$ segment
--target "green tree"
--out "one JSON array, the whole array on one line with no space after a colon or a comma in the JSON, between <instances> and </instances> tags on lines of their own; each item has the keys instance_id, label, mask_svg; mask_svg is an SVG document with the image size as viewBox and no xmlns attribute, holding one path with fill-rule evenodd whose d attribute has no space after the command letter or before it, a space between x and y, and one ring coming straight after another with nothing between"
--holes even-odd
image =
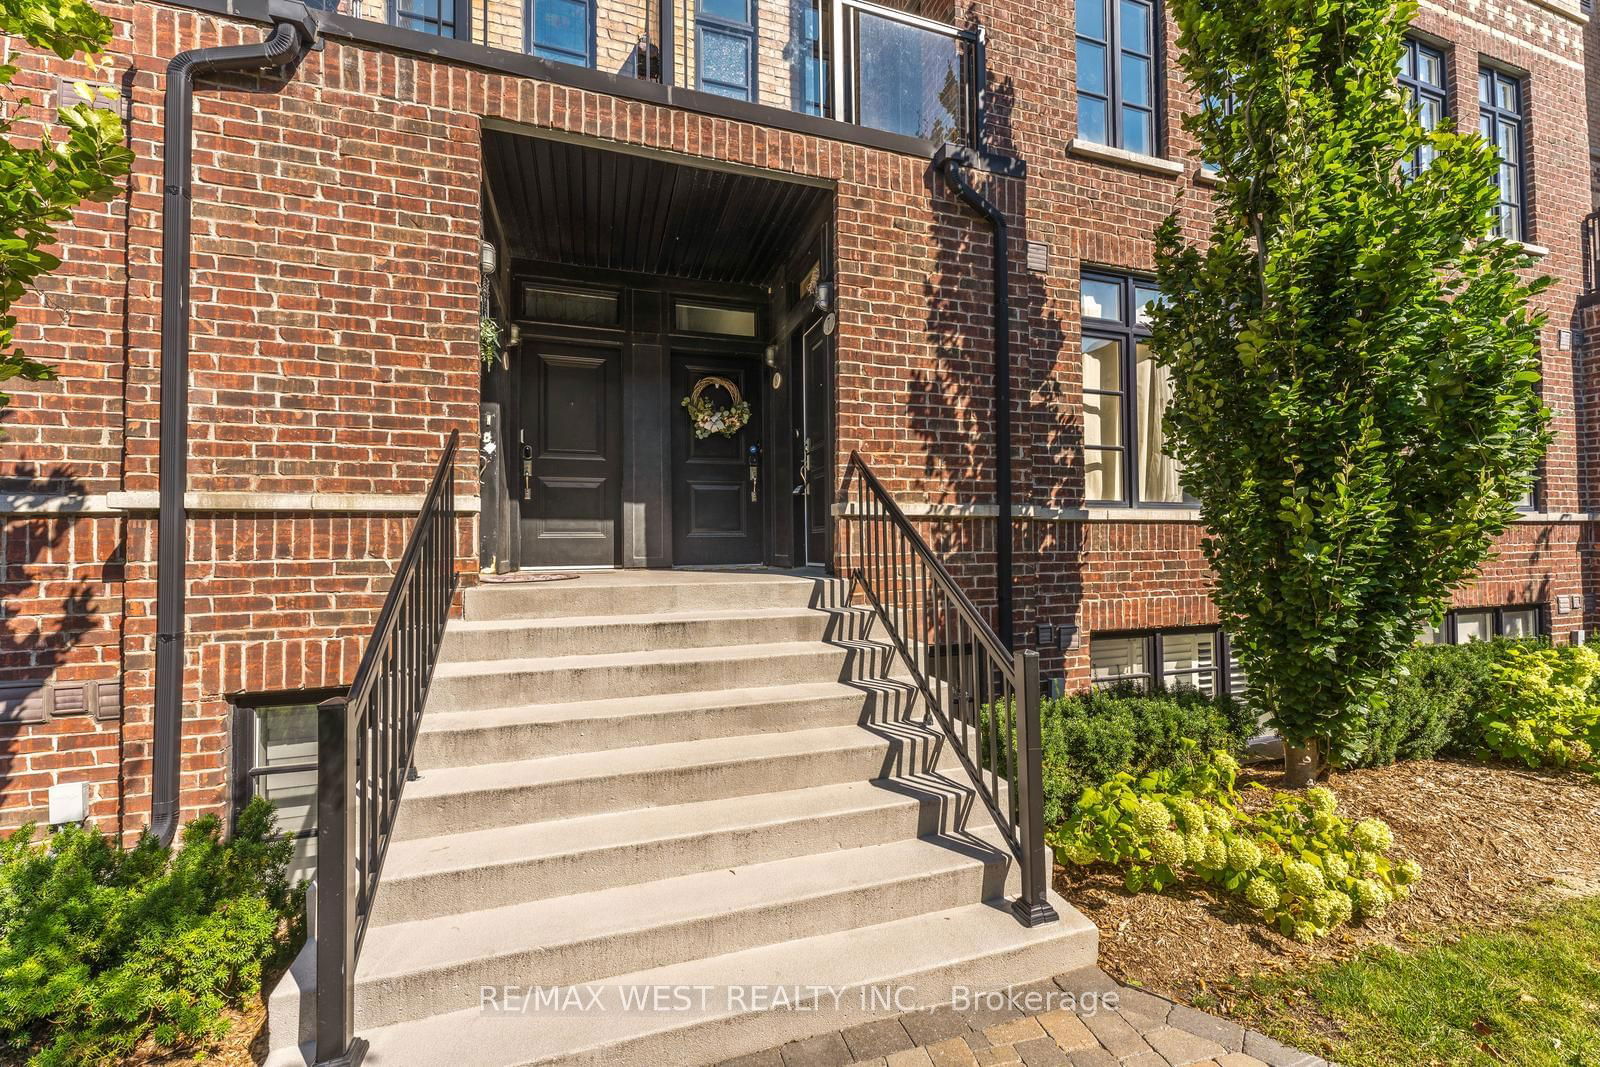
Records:
<instances>
[{"instance_id":1,"label":"green tree","mask_svg":"<svg viewBox=\"0 0 1600 1067\"><path fill-rule=\"evenodd\" d=\"M1252 698L1288 740L1290 781L1308 782L1320 765L1361 746L1367 717L1423 621L1440 617L1452 589L1479 568L1530 487L1550 434L1538 389L1540 316L1529 312L1529 300L1549 279L1526 280L1532 260L1518 245L1491 237L1497 214L1495 149L1474 133L1422 129L1396 83L1412 3L1399 0L1173 0L1181 67L1205 107L1185 123L1218 168L1214 224L1203 246L1186 243L1174 216L1157 231L1157 263L1164 304L1154 312L1153 347L1175 385L1166 423L1170 451L1184 466L1184 485L1199 500L1216 602L1250 679Z\"/></svg>"},{"instance_id":2,"label":"green tree","mask_svg":"<svg viewBox=\"0 0 1600 1067\"><path fill-rule=\"evenodd\" d=\"M82 83L76 85L81 101L60 109L56 122L62 136L40 138L32 131L17 128L37 121L34 101L11 86L19 68L13 63L0 64L4 109L0 124L0 382L11 379L42 380L55 377L50 367L30 358L15 342L16 318L12 309L41 276L57 268L61 261L45 249L56 241L56 226L71 220L73 209L85 201L108 201L117 193L117 179L127 173L133 156L123 143L122 121L114 112L93 107L92 91ZM83 0L0 0L0 32L68 60L82 53L91 72L98 70L98 58L111 37L112 23ZM0 407L10 402L10 396L0 391Z\"/></svg>"}]
</instances>

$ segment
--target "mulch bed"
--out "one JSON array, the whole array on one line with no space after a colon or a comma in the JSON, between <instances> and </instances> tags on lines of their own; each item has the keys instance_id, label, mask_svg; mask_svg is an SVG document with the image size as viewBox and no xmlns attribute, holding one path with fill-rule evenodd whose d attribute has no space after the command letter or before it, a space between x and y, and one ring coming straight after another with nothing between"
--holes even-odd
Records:
<instances>
[{"instance_id":1,"label":"mulch bed","mask_svg":"<svg viewBox=\"0 0 1600 1067\"><path fill-rule=\"evenodd\" d=\"M1371 944L1399 945L1433 933L1464 926L1485 927L1517 920L1528 903L1554 893L1600 893L1600 786L1590 777L1453 761L1416 761L1385 768L1336 773L1326 783L1340 796L1341 812L1355 818L1377 816L1388 822L1397 836L1396 855L1414 857L1425 869L1413 895L1367 925L1343 928L1312 946L1297 944L1264 927L1246 908L1200 890L1172 889L1163 894L1128 895L1114 873L1056 868L1056 889L1100 928L1100 966L1117 979L1188 1002L1200 994L1223 992L1231 977L1302 966L1309 961L1346 958ZM1255 770L1242 777L1272 788L1280 775ZM1265 802L1270 796L1253 790L1245 794L1248 803Z\"/></svg>"}]
</instances>

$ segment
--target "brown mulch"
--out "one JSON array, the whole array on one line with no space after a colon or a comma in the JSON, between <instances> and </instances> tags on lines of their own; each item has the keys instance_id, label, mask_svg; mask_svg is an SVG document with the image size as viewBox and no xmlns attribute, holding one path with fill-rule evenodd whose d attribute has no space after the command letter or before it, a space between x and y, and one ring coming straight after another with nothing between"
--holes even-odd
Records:
<instances>
[{"instance_id":1,"label":"brown mulch","mask_svg":"<svg viewBox=\"0 0 1600 1067\"><path fill-rule=\"evenodd\" d=\"M1341 812L1355 818L1377 816L1395 829L1397 855L1416 858L1425 871L1412 895L1369 924L1345 928L1311 946L1295 943L1266 928L1245 908L1200 890L1172 889L1163 894L1129 895L1116 874L1056 869L1056 888L1100 929L1100 965L1115 978L1187 1001L1234 976L1285 969L1313 960L1346 958L1370 944L1398 945L1452 927L1493 925L1516 920L1522 914L1516 904L1551 892L1600 893L1600 786L1591 777L1451 761L1416 761L1384 768L1335 773L1325 782L1340 796ZM1243 777L1272 788L1280 775L1257 771Z\"/></svg>"}]
</instances>

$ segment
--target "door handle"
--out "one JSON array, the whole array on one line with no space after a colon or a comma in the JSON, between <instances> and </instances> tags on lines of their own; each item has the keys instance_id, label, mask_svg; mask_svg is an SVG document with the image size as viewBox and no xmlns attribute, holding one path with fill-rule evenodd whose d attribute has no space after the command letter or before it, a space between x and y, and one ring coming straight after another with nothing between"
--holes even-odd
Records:
<instances>
[{"instance_id":1,"label":"door handle","mask_svg":"<svg viewBox=\"0 0 1600 1067\"><path fill-rule=\"evenodd\" d=\"M522 445L522 470L523 486L522 501L530 501L532 497L532 487L533 451L531 445Z\"/></svg>"},{"instance_id":2,"label":"door handle","mask_svg":"<svg viewBox=\"0 0 1600 1067\"><path fill-rule=\"evenodd\" d=\"M755 503L758 499L758 483L761 454L761 446L757 443L753 443L746 448L746 458L747 474L750 491L750 501Z\"/></svg>"}]
</instances>

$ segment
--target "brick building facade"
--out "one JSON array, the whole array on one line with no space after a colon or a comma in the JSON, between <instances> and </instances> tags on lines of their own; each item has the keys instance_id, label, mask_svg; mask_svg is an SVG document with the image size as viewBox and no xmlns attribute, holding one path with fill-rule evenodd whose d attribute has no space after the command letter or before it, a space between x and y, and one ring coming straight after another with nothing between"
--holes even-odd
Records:
<instances>
[{"instance_id":1,"label":"brick building facade","mask_svg":"<svg viewBox=\"0 0 1600 1067\"><path fill-rule=\"evenodd\" d=\"M805 113L808 87L825 97L836 70L825 59L827 8L792 7L801 56L750 29L757 60L716 82L689 45L676 50L672 86L632 75L653 53L617 25L590 26L595 70L522 54L552 45L500 8L473 4L465 41L345 9L323 21L323 44L290 73L209 78L196 91L187 653L182 794L184 816L228 806L239 767L233 708L263 694L309 694L347 683L438 452L452 429L461 431L460 484L479 485L480 407L516 360L485 374L479 359L480 300L493 288L509 321L523 298L517 261L485 284L480 249L507 225L506 183L486 149L493 135L537 142L569 162L583 152L611 153L823 196L819 233L789 234L797 249L821 245L820 278L833 286L827 340L828 455L835 483L853 450L862 453L980 603L995 599L990 232L933 171L934 137L962 124L963 108L945 102L907 120L900 101L872 128L873 102L857 87L853 123ZM4 719L0 724L0 828L44 815L49 786L87 781L93 819L132 834L149 821L159 403L162 103L167 63L182 50L260 40L268 6L255 0L99 4L117 26L111 56L138 162L121 199L82 210L63 238L63 263L24 314L21 341L61 369L58 381L16 387L0 449L6 517ZM1197 104L1162 51L1174 28L1133 41L1137 4L1108 30L1072 6L985 0L959 12L917 9L916 19L957 22L967 35L935 35L920 56L939 70L984 71L983 146L1001 160L973 180L1009 216L1017 635L1069 689L1089 684L1096 641L1215 625L1193 511L1138 503L1141 471L1131 500L1089 500L1086 437L1084 338L1118 333L1084 317L1085 275L1128 286L1153 268L1152 228L1171 210L1202 226L1210 185L1178 118ZM1538 627L1564 641L1586 628L1597 578L1594 377L1583 362L1582 277L1580 222L1591 206L1584 13L1560 0L1429 1L1414 30L1444 65L1440 91L1448 115L1471 124L1483 66L1515 79L1524 147L1522 234L1558 283L1543 294L1546 389L1558 429L1535 502L1476 582L1457 595L1460 608L1537 609ZM760 284L766 367L797 381L800 337L784 262ZM1082 66L1102 46L1149 74L1149 100L1107 98L1114 121L1079 120L1101 82ZM459 570L468 582L479 572L489 502L471 487L460 517ZM622 561L663 561L660 524L621 517ZM50 100L75 66L27 54L17 82ZM786 494L799 456L770 443L761 478ZM675 12L681 42L738 30L708 17ZM777 538L758 562L804 563L802 550ZM724 89L748 74L756 100L730 100ZM797 520L772 502L772 530ZM1121 344L1138 344L1133 304ZM630 280L632 313L652 304ZM1221 640L1204 653L1224 676Z\"/></svg>"}]
</instances>

